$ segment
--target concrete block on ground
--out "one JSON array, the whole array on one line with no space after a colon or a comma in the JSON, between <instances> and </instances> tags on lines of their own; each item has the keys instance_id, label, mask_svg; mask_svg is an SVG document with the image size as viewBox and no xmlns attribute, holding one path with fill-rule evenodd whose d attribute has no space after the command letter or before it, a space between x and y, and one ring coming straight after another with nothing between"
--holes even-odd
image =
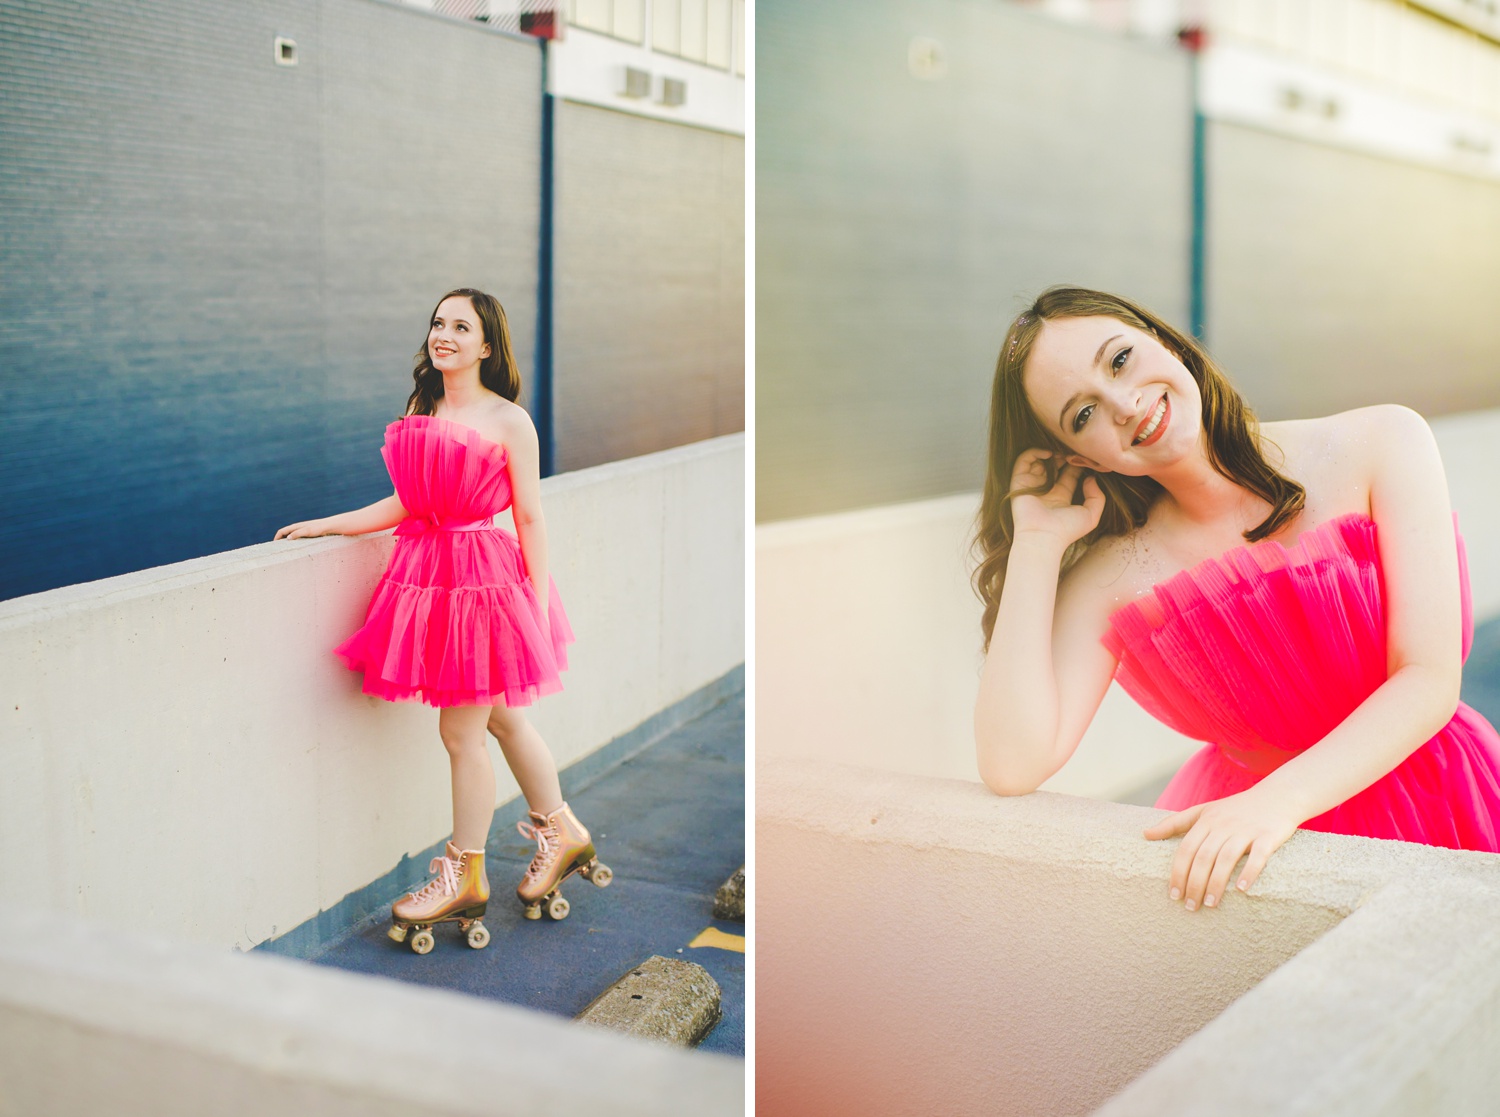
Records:
<instances>
[{"instance_id":1,"label":"concrete block on ground","mask_svg":"<svg viewBox=\"0 0 1500 1117\"><path fill-rule=\"evenodd\" d=\"M745 869L742 865L716 892L713 914L716 919L744 922L745 916Z\"/></svg>"},{"instance_id":2,"label":"concrete block on ground","mask_svg":"<svg viewBox=\"0 0 1500 1117\"><path fill-rule=\"evenodd\" d=\"M680 1046L697 1046L719 1021L721 990L705 968L690 962L653 956L621 977L577 1015L578 1021Z\"/></svg>"}]
</instances>

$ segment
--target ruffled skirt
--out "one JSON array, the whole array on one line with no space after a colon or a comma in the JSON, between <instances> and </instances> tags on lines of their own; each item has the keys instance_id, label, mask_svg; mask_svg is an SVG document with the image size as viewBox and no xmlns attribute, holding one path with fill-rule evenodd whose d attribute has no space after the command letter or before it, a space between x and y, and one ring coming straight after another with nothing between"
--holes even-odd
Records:
<instances>
[{"instance_id":1,"label":"ruffled skirt","mask_svg":"<svg viewBox=\"0 0 1500 1117\"><path fill-rule=\"evenodd\" d=\"M1500 852L1500 761L1500 737L1486 719L1462 703L1448 725L1385 776L1340 805L1303 823L1301 829L1412 842L1458 849ZM1232 761L1216 745L1208 745L1192 756L1176 774L1155 803L1158 808L1175 811L1247 790L1263 777Z\"/></svg>"},{"instance_id":2,"label":"ruffled skirt","mask_svg":"<svg viewBox=\"0 0 1500 1117\"><path fill-rule=\"evenodd\" d=\"M559 672L567 667L566 647L574 636L555 586L549 578L549 603L544 619L515 536L502 528L480 531L430 531L398 538L389 564L375 590L363 626L335 650L350 668L364 673L363 692L391 701L419 700L430 706L494 705L523 706L562 688Z\"/></svg>"}]
</instances>

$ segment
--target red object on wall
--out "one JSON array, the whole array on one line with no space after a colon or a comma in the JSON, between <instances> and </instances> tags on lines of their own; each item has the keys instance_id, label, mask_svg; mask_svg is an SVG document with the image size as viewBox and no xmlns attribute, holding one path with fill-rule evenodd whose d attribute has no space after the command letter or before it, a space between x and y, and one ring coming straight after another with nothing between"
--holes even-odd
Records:
<instances>
[{"instance_id":1,"label":"red object on wall","mask_svg":"<svg viewBox=\"0 0 1500 1117\"><path fill-rule=\"evenodd\" d=\"M520 15L520 28L523 32L542 39L553 40L561 38L561 22L556 11L544 11L546 12L524 13Z\"/></svg>"},{"instance_id":2,"label":"red object on wall","mask_svg":"<svg viewBox=\"0 0 1500 1117\"><path fill-rule=\"evenodd\" d=\"M1194 53L1201 52L1208 44L1208 37L1206 29L1200 26L1190 25L1179 29L1177 35L1179 43L1186 49Z\"/></svg>"}]
</instances>

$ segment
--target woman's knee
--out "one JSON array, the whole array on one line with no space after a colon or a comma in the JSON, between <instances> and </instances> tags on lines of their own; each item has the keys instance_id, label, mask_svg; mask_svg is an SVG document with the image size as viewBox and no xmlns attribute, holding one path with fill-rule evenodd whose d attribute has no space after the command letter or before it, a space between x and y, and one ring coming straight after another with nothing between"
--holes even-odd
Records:
<instances>
[{"instance_id":1,"label":"woman's knee","mask_svg":"<svg viewBox=\"0 0 1500 1117\"><path fill-rule=\"evenodd\" d=\"M496 705L492 710L488 719L487 726L489 733L493 735L502 747L514 742L524 730L526 722L523 714L503 706Z\"/></svg>"},{"instance_id":2,"label":"woman's knee","mask_svg":"<svg viewBox=\"0 0 1500 1117\"><path fill-rule=\"evenodd\" d=\"M484 751L485 741L483 731L471 726L444 724L440 723L439 730L442 741L446 749L451 755L456 757L476 751Z\"/></svg>"}]
</instances>

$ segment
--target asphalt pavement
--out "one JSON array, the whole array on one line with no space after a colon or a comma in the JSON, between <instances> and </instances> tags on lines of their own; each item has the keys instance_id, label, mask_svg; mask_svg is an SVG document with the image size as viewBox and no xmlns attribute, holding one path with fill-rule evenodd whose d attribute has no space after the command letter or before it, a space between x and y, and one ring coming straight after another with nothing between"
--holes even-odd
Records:
<instances>
[{"instance_id":1,"label":"asphalt pavement","mask_svg":"<svg viewBox=\"0 0 1500 1117\"><path fill-rule=\"evenodd\" d=\"M564 921L526 920L513 892L537 848L512 828L495 828L486 847L486 868L492 892L484 922L491 934L491 944L478 952L466 947L455 923L435 926L436 947L424 957L387 938L388 917L378 913L310 960L316 963L484 997L571 1018L621 976L654 954L701 964L721 986L723 1018L698 1049L745 1055L745 954L722 946L688 945L710 926L743 943L744 924L713 919L714 891L745 862L744 696L742 690L611 768L574 787L563 772L564 796L594 838L600 860L614 871L613 883L603 890L575 875L561 887L572 908Z\"/></svg>"}]
</instances>

